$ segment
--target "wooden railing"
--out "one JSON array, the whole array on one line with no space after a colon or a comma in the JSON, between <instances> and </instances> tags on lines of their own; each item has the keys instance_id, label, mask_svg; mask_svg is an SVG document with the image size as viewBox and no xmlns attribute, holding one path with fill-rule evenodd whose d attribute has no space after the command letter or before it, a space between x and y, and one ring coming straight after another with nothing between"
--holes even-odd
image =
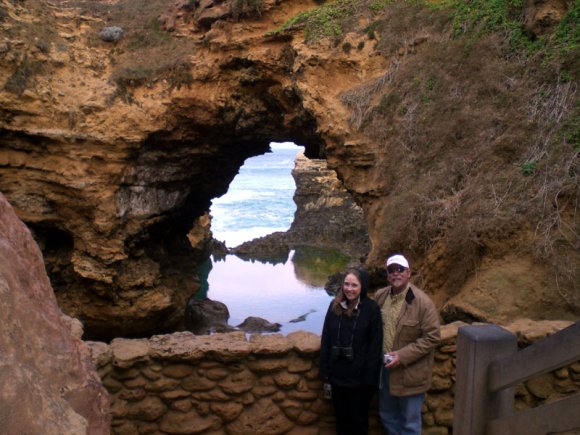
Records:
<instances>
[{"instance_id":1,"label":"wooden railing","mask_svg":"<svg viewBox=\"0 0 580 435\"><path fill-rule=\"evenodd\" d=\"M514 413L514 387L527 380L580 360L580 321L518 352L516 336L508 331L496 325L467 326L460 328L457 341L456 386L454 408L453 435L515 435L524 434L529 435L555 433L580 429L580 392L563 399L518 413Z\"/></svg>"}]
</instances>

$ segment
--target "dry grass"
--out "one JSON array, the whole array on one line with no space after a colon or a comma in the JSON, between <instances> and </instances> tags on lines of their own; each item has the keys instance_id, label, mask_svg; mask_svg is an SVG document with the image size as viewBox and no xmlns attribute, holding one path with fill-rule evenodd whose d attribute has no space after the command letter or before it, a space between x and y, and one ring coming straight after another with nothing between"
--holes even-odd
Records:
<instances>
[{"instance_id":1,"label":"dry grass","mask_svg":"<svg viewBox=\"0 0 580 435\"><path fill-rule=\"evenodd\" d=\"M192 80L189 64L189 58L194 55L194 43L188 39L174 37L160 28L159 17L172 5L163 0L122 0L112 3L84 0L69 0L63 4L79 9L79 14L100 18L101 22L94 27L94 31L88 42L91 45L101 47L106 43L100 41L98 34L103 26L119 26L124 30L123 37L111 47L110 55L114 68L111 78L117 86L117 91L113 98L118 97L127 102L133 102L131 88L150 84L160 80L167 80L171 89L190 85Z\"/></svg>"},{"instance_id":2,"label":"dry grass","mask_svg":"<svg viewBox=\"0 0 580 435\"><path fill-rule=\"evenodd\" d=\"M502 256L502 249L513 249L511 238L524 228L535 229L536 239L525 250L554 271L554 280L563 298L575 309L579 309L576 269L573 263L561 259L574 259L580 244L577 228L579 127L577 77L561 74L566 58L548 65L540 58L528 57L513 51L505 33L490 33L477 39L451 37L451 22L445 20L445 11L428 10L415 5L397 1L382 19L373 25L373 31L381 37L375 48L384 55L399 59L384 81L367 83L343 95L343 102L352 109L351 125L385 146L383 153L388 156L386 172L395 180L405 180L406 197L391 195L390 222L398 221L397 229L385 230L383 236L395 250L403 247L422 256L439 240L443 240L449 255L458 262L447 282L458 287L473 274L484 255ZM429 35L421 45L413 43L419 29ZM404 207L405 214L394 210Z\"/></svg>"},{"instance_id":3,"label":"dry grass","mask_svg":"<svg viewBox=\"0 0 580 435\"><path fill-rule=\"evenodd\" d=\"M341 95L341 101L352 110L351 116L349 120L349 124L351 128L360 128L363 120L368 111L371 106L373 96L383 92L384 88L392 81L392 78L397 68L398 62L395 60L387 71L382 76L375 79L374 80L359 87L348 91Z\"/></svg>"},{"instance_id":4,"label":"dry grass","mask_svg":"<svg viewBox=\"0 0 580 435\"><path fill-rule=\"evenodd\" d=\"M145 85L160 80L166 80L171 89L190 85L192 77L189 67L189 59L194 53L194 42L183 38L175 38L171 34L160 29L158 17L172 5L163 0L121 0L114 2L87 0L66 0L47 7L69 10L78 17L78 24L89 25L93 28L84 34L88 40L84 41L89 47L110 48L109 56L114 67L111 79L118 87L113 99L119 97L128 103L132 101L132 87ZM45 11L47 4L38 0L29 0L16 7L17 13L21 12L25 16L32 15L44 17L40 21L20 20L11 20L6 36L23 41L30 52L35 50L46 53L53 48L65 50L70 42L62 40L57 31L59 27L58 18ZM7 91L22 94L26 89L34 86L35 75L50 73L50 64L40 65L28 59L25 49L13 75L4 86ZM106 26L120 26L124 31L122 39L115 43L102 42L98 34ZM5 9L0 9L0 22L10 19Z\"/></svg>"}]
</instances>

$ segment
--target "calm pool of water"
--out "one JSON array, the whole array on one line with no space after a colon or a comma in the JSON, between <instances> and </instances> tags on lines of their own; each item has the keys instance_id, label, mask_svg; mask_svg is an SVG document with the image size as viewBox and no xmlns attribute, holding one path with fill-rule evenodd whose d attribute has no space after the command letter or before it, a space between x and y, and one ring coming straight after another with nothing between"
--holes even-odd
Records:
<instances>
[{"instance_id":1,"label":"calm pool of water","mask_svg":"<svg viewBox=\"0 0 580 435\"><path fill-rule=\"evenodd\" d=\"M201 292L199 296L226 303L230 313L229 325L237 326L250 316L261 317L273 323L278 323L282 325L280 332L284 334L300 330L321 334L325 314L332 297L325 291L324 286L329 276L346 268L349 258L336 252L309 248L300 248L290 253L288 259L274 264L242 259L234 255L227 255L221 259L213 258L208 267L206 292Z\"/></svg>"}]
</instances>

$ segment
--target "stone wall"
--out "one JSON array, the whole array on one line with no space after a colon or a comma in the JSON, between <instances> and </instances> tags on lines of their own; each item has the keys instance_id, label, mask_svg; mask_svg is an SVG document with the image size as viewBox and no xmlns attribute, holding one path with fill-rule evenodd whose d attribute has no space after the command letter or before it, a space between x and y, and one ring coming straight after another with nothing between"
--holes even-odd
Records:
<instances>
[{"instance_id":1,"label":"stone wall","mask_svg":"<svg viewBox=\"0 0 580 435\"><path fill-rule=\"evenodd\" d=\"M322 398L317 364L320 339L317 335L300 331L287 335L247 335L241 332L208 336L196 336L188 332L160 335L147 339L115 339L110 344L90 342L93 357L104 384L111 394L112 408L112 433L125 435L150 433L157 434L225 433L230 434L334 434L331 403ZM436 353L432 387L427 396L423 410L424 434L451 434L453 415L453 389L457 330L463 322L442 326L442 341ZM531 380L516 388L516 409L522 409L578 391L580 384L580 362ZM568 326L571 322L534 322L522 320L505 327L517 335L519 344L524 346ZM375 400L371 414L371 434L382 434L377 415Z\"/></svg>"}]
</instances>

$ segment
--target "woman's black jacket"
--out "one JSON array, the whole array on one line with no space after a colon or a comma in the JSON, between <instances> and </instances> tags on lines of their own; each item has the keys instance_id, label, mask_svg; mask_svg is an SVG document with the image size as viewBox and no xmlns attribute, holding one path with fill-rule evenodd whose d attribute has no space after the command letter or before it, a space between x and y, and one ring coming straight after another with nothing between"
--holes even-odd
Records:
<instances>
[{"instance_id":1,"label":"woman's black jacket","mask_svg":"<svg viewBox=\"0 0 580 435\"><path fill-rule=\"evenodd\" d=\"M357 309L350 318L344 314L338 315L333 312L331 302L325 318L321 340L320 359L320 377L326 382L342 386L378 386L380 369L382 361L382 352L383 330L380 308L375 301L365 297L359 303ZM333 347L349 348L352 344L352 359L344 355L345 351L333 351ZM337 356L337 352L343 354Z\"/></svg>"}]
</instances>

